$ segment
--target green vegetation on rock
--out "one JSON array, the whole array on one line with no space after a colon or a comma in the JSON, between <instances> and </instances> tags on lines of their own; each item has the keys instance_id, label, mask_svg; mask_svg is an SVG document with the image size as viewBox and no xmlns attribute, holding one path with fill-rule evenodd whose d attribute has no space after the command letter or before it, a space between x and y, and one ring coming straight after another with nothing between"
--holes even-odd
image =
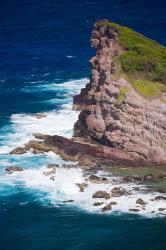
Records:
<instances>
[{"instance_id":1,"label":"green vegetation on rock","mask_svg":"<svg viewBox=\"0 0 166 250\"><path fill-rule=\"evenodd\" d=\"M160 83L155 82L157 83L155 83L147 80L135 80L137 81L133 81L132 84L136 91L142 95L146 97L158 97L161 92L165 92L166 90L166 86Z\"/></svg>"},{"instance_id":2,"label":"green vegetation on rock","mask_svg":"<svg viewBox=\"0 0 166 250\"><path fill-rule=\"evenodd\" d=\"M166 48L158 43L127 27L118 25L118 24L108 21L103 21L98 23L101 25L106 25L110 28L117 33L117 38L122 48L122 53L115 57L116 66L118 70L115 74L116 79L119 75L122 75L128 79L135 89L135 90L145 97L158 97L161 92L166 92ZM124 94L120 94L118 99L123 99Z\"/></svg>"}]
</instances>

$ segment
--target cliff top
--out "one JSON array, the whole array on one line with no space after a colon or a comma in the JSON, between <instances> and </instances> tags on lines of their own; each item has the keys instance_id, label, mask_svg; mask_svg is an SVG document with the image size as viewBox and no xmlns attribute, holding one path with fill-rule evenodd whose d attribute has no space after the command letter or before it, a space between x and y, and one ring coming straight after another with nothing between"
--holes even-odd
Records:
<instances>
[{"instance_id":1,"label":"cliff top","mask_svg":"<svg viewBox=\"0 0 166 250\"><path fill-rule=\"evenodd\" d=\"M138 91L144 95L150 96L154 96L157 90L164 92L166 91L166 48L158 43L127 27L119 25L115 23L105 20L103 20L96 23L100 26L106 26L114 31L117 35L117 39L119 43L123 50L121 54L115 57L115 62L120 65L118 74L122 74L123 73Z\"/></svg>"}]
</instances>

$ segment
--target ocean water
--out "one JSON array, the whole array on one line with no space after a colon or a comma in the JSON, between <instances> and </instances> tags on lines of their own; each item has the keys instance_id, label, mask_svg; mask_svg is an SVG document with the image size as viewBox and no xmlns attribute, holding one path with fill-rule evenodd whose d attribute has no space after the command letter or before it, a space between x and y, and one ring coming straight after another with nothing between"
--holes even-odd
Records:
<instances>
[{"instance_id":1,"label":"ocean water","mask_svg":"<svg viewBox=\"0 0 166 250\"><path fill-rule=\"evenodd\" d=\"M166 250L166 217L130 214L126 213L128 207L123 200L118 212L103 215L94 209L90 200L92 194L96 189L95 185L84 194L80 194L74 183L83 181L83 172L79 169L58 169L56 183L52 182L41 173L46 170L46 165L50 163L58 163L61 167L64 162L60 157L52 153L41 155L26 154L22 156L12 156L8 153L14 148L21 145L33 138L33 133L38 132L49 134L58 134L71 138L73 125L78 116L77 112L72 111L72 98L89 80L90 72L88 60L95 53L90 47L89 39L93 23L98 19L107 18L119 23L129 26L166 46L166 5L164 0L125 0L105 0L101 1L93 0L81 0L77 1L63 0L47 1L8 0L0 2L0 250L24 250L28 249L37 250L50 250L54 249L61 250L103 250L107 249L114 250L132 249L139 250ZM25 168L23 172L10 175L5 174L5 166L19 165ZM45 114L44 118L38 120L35 114L41 112ZM62 203L69 198L77 201L72 204ZM154 210L150 206L149 211Z\"/></svg>"}]
</instances>

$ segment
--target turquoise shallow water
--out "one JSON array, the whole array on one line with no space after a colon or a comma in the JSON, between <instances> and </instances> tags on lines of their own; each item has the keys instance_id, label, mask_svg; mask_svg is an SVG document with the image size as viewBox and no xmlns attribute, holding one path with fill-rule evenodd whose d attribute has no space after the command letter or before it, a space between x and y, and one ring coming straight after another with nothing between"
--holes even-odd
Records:
<instances>
[{"instance_id":1,"label":"turquoise shallow water","mask_svg":"<svg viewBox=\"0 0 166 250\"><path fill-rule=\"evenodd\" d=\"M0 51L1 55L0 60L0 250L24 250L28 249L37 250L68 249L103 250L107 249L114 250L132 249L139 250L166 250L166 218L149 218L128 214L105 215L90 212L86 209L82 209L82 203L86 208L90 205L84 200L74 205L65 205L61 201L71 195L68 191L75 192L74 188L67 180L81 180L80 172L61 173L55 194L51 185L41 177L38 170L50 163L58 162L62 165L63 161L53 154L43 155L36 155L12 156L8 154L10 150L32 138L32 132L53 133L71 137L73 124L78 115L71 110L72 96L79 91L87 82L90 74L88 60L95 52L91 50L89 42L92 24L98 19L105 18L127 25L166 45L165 35L166 23L166 6L163 0L143 1L138 0L132 1L113 0L95 1L70 1L66 0L46 1L37 1L16 0L12 1L1 1L0 16ZM5 175L5 166L18 165L24 167L25 173L20 178ZM44 112L46 118L39 120L35 117L35 112Z\"/></svg>"}]
</instances>

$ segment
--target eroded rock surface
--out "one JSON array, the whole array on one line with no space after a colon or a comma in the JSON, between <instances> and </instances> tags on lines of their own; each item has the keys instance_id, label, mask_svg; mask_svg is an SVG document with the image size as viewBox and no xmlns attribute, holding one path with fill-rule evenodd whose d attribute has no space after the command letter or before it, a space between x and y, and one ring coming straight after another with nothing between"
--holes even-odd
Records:
<instances>
[{"instance_id":1,"label":"eroded rock surface","mask_svg":"<svg viewBox=\"0 0 166 250\"><path fill-rule=\"evenodd\" d=\"M80 94L74 97L74 104L73 106L75 110L81 110L78 121L76 122L74 131L76 136L90 138L110 147L125 150L131 153L134 157L136 156L146 161L154 162L156 164L166 164L166 104L160 98L152 99L147 99L139 95L128 81L122 75L118 75L118 69L114 57L123 53L123 49L120 45L117 39L118 34L110 26L102 25L102 22L98 22L94 26L92 34L91 43L92 47L96 50L96 55L90 61L92 68L92 73L90 83L87 84L86 88L82 89Z\"/></svg>"}]
</instances>

